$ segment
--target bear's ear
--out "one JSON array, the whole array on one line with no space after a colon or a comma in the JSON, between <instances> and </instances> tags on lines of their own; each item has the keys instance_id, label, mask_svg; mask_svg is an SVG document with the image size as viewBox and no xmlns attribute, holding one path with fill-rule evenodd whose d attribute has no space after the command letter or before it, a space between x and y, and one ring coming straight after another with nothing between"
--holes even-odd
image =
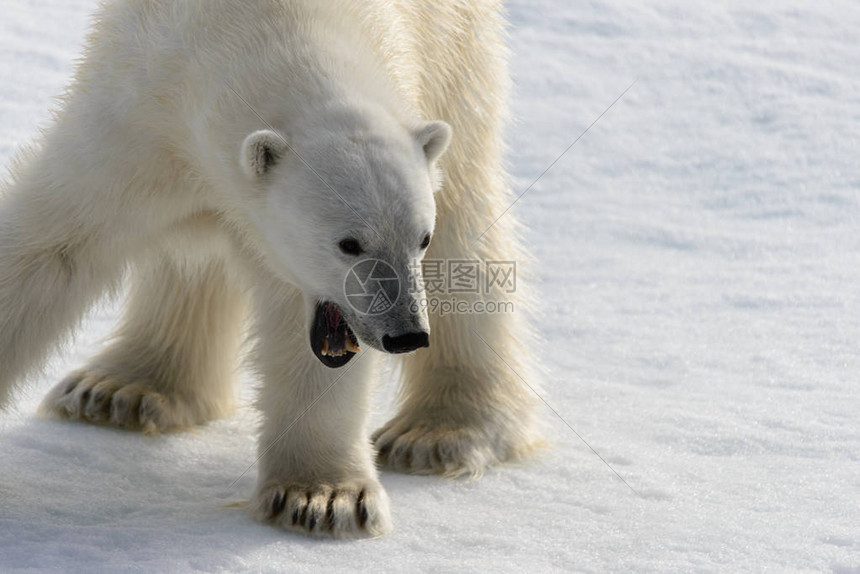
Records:
<instances>
[{"instance_id":1,"label":"bear's ear","mask_svg":"<svg viewBox=\"0 0 860 574\"><path fill-rule=\"evenodd\" d=\"M426 157L429 164L433 164L446 150L451 140L452 132L451 128L445 121L431 121L423 124L413 131L414 136L423 149Z\"/></svg>"},{"instance_id":2,"label":"bear's ear","mask_svg":"<svg viewBox=\"0 0 860 574\"><path fill-rule=\"evenodd\" d=\"M242 145L241 158L242 168L249 177L258 178L262 176L276 163L282 158L288 148L286 140L279 134L270 130L259 130L248 135Z\"/></svg>"}]
</instances>

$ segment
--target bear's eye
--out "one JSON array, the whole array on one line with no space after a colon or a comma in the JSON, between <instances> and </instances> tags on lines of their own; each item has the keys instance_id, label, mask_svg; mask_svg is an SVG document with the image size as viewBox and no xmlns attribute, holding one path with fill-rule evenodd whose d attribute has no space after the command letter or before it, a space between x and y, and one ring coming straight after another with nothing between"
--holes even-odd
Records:
<instances>
[{"instance_id":1,"label":"bear's eye","mask_svg":"<svg viewBox=\"0 0 860 574\"><path fill-rule=\"evenodd\" d=\"M430 243L431 239L431 235L429 233L424 236L424 237L420 245L421 250L427 249Z\"/></svg>"},{"instance_id":2,"label":"bear's eye","mask_svg":"<svg viewBox=\"0 0 860 574\"><path fill-rule=\"evenodd\" d=\"M341 251L345 254L353 256L357 256L361 254L363 250L357 240L352 238L348 238L340 241L338 245Z\"/></svg>"}]
</instances>

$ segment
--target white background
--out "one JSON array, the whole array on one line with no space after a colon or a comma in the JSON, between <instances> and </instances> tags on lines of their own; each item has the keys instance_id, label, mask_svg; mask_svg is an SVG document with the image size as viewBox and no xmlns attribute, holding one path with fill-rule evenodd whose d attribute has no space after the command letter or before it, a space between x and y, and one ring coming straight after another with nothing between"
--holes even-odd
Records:
<instances>
[{"instance_id":1,"label":"white background","mask_svg":"<svg viewBox=\"0 0 860 574\"><path fill-rule=\"evenodd\" d=\"M533 464L494 470L475 483L384 473L394 512L395 532L379 541L316 542L257 524L237 510L220 506L249 496L257 469L230 485L256 457L252 381L244 376L243 407L235 416L180 435L152 437L84 425L41 421L32 414L41 397L63 374L95 352L116 318L114 303L94 312L77 338L0 418L0 571L268 572L345 570L360 571L803 571L860 573L860 426L858 285L860 281L860 4L845 1L589 2L511 1L514 95L509 145L515 192L523 191L633 80L637 83L512 210L529 225L545 344L537 352L547 368L545 399L638 491L635 495L547 408L544 419L555 448ZM0 0L0 158L5 166L17 148L34 137L72 71L95 2L80 0ZM377 423L389 414L393 387L388 381L379 392Z\"/></svg>"}]
</instances>

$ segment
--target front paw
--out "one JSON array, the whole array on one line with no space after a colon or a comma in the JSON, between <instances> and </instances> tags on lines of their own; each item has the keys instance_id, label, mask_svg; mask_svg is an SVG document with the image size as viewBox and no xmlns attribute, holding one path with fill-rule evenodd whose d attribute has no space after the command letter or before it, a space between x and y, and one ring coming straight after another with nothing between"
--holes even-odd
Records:
<instances>
[{"instance_id":1,"label":"front paw","mask_svg":"<svg viewBox=\"0 0 860 574\"><path fill-rule=\"evenodd\" d=\"M477 417L473 422L458 421L442 412L427 411L420 416L399 415L374 433L372 439L377 450L377 459L381 466L397 471L418 474L437 474L453 477L464 475L480 476L487 467L503 462L524 458L534 451L541 442L538 436L526 425L510 421L506 423Z\"/></svg>"},{"instance_id":2,"label":"front paw","mask_svg":"<svg viewBox=\"0 0 860 574\"><path fill-rule=\"evenodd\" d=\"M387 494L377 481L369 480L362 482L348 482L333 484L321 482L313 484L270 483L257 491L251 504L251 512L256 519L293 531L320 537L347 538L376 537L389 532L392 528Z\"/></svg>"}]
</instances>

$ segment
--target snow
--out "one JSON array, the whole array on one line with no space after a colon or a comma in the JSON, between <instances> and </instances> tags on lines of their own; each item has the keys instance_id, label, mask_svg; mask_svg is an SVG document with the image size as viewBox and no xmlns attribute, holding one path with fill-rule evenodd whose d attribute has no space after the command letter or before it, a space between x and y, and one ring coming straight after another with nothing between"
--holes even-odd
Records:
<instances>
[{"instance_id":1,"label":"snow","mask_svg":"<svg viewBox=\"0 0 860 574\"><path fill-rule=\"evenodd\" d=\"M529 226L546 345L539 352L549 373L544 383L544 398L636 491L629 490L549 408L544 409L547 431L556 446L536 462L494 470L474 483L383 473L394 511L395 532L379 540L337 543L299 538L256 523L228 504L250 495L256 469L229 486L256 459L252 381L244 376L243 407L234 417L182 434L156 437L34 418L39 398L69 369L83 363L110 331L119 307L112 302L95 310L78 336L18 398L12 411L0 417L0 571L281 572L336 571L805 571L860 572L860 393L859 389L860 177L858 170L860 119L860 4L845 0L688 3L676 0L582 2L516 0L509 3L515 86L509 145L515 192L522 192L635 79L632 89L512 208ZM4 163L49 120L48 108L71 74L95 2L80 0L0 0L0 157ZM379 393L379 424L391 411L392 385L387 381Z\"/></svg>"}]
</instances>

